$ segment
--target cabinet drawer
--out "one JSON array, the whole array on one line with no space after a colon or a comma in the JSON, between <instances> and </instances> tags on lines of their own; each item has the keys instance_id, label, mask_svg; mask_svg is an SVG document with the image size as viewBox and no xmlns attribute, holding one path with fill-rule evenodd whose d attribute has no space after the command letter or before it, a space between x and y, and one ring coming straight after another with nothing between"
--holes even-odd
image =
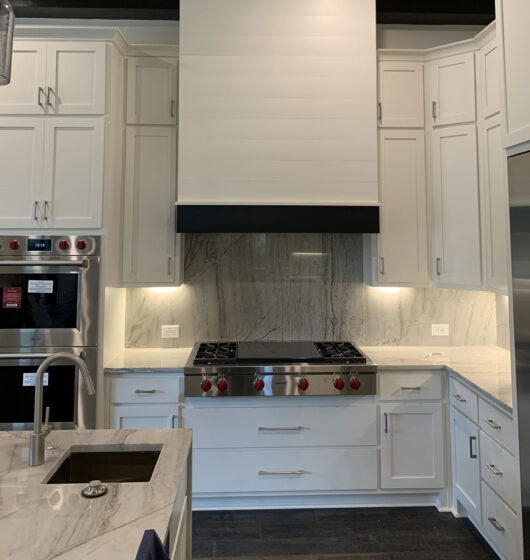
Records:
<instances>
[{"instance_id":1,"label":"cabinet drawer","mask_svg":"<svg viewBox=\"0 0 530 560\"><path fill-rule=\"evenodd\" d=\"M478 422L478 396L470 389L452 377L450 380L450 400L452 405L466 416L476 423Z\"/></svg>"},{"instance_id":2,"label":"cabinet drawer","mask_svg":"<svg viewBox=\"0 0 530 560\"><path fill-rule=\"evenodd\" d=\"M481 477L507 503L514 509L518 499L516 482L515 461L514 457L481 430L480 437Z\"/></svg>"},{"instance_id":3,"label":"cabinet drawer","mask_svg":"<svg viewBox=\"0 0 530 560\"><path fill-rule=\"evenodd\" d=\"M221 408L183 407L183 427L194 429L194 449L231 448L296 447L377 445L377 413L375 405L366 405L354 404L350 406L320 407L243 407Z\"/></svg>"},{"instance_id":4,"label":"cabinet drawer","mask_svg":"<svg viewBox=\"0 0 530 560\"><path fill-rule=\"evenodd\" d=\"M483 531L487 537L503 557L512 560L522 559L520 542L521 538L520 520L496 494L482 481L482 497Z\"/></svg>"},{"instance_id":5,"label":"cabinet drawer","mask_svg":"<svg viewBox=\"0 0 530 560\"><path fill-rule=\"evenodd\" d=\"M369 448L283 449L227 450L195 450L193 456L193 493L231 493L254 492L368 490L377 488L377 448ZM213 473L222 473L220 477Z\"/></svg>"},{"instance_id":6,"label":"cabinet drawer","mask_svg":"<svg viewBox=\"0 0 530 560\"><path fill-rule=\"evenodd\" d=\"M381 400L440 400L442 397L442 380L441 375L430 373L407 373L396 372L396 373L380 374L380 394Z\"/></svg>"},{"instance_id":7,"label":"cabinet drawer","mask_svg":"<svg viewBox=\"0 0 530 560\"><path fill-rule=\"evenodd\" d=\"M482 399L479 399L479 424L480 428L509 451L514 454L515 446L515 438L513 420L508 416Z\"/></svg>"},{"instance_id":8,"label":"cabinet drawer","mask_svg":"<svg viewBox=\"0 0 530 560\"><path fill-rule=\"evenodd\" d=\"M123 378L111 378L110 383L110 393L111 403L117 404L124 403L138 404L161 403L175 403L179 402L179 387L180 379L175 376L154 376L146 375Z\"/></svg>"}]
</instances>

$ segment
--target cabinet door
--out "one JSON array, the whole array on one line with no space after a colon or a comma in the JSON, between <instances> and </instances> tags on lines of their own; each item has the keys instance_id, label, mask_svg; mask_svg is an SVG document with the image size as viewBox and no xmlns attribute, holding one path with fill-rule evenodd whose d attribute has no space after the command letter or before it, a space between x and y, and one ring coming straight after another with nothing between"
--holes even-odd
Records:
<instances>
[{"instance_id":1,"label":"cabinet door","mask_svg":"<svg viewBox=\"0 0 530 560\"><path fill-rule=\"evenodd\" d=\"M480 524L481 516L480 490L479 437L479 428L460 413L453 409L452 413L453 463L453 478L454 496L463 506L471 517Z\"/></svg>"},{"instance_id":2,"label":"cabinet door","mask_svg":"<svg viewBox=\"0 0 530 560\"><path fill-rule=\"evenodd\" d=\"M501 71L496 38L482 47L478 53L477 64L477 86L478 112L480 117L485 118L491 117L500 111L501 87Z\"/></svg>"},{"instance_id":3,"label":"cabinet door","mask_svg":"<svg viewBox=\"0 0 530 560\"><path fill-rule=\"evenodd\" d=\"M46 44L37 42L15 41L13 47L12 72L10 85L0 87L0 114L44 114L46 109L45 89L46 83Z\"/></svg>"},{"instance_id":4,"label":"cabinet door","mask_svg":"<svg viewBox=\"0 0 530 560\"><path fill-rule=\"evenodd\" d=\"M418 62L384 61L378 64L379 84L379 126L384 127L424 127L424 92L423 63Z\"/></svg>"},{"instance_id":5,"label":"cabinet door","mask_svg":"<svg viewBox=\"0 0 530 560\"><path fill-rule=\"evenodd\" d=\"M474 53L469 53L436 60L431 63L431 89L433 126L463 123L472 121L476 119L475 102L475 76Z\"/></svg>"},{"instance_id":6,"label":"cabinet door","mask_svg":"<svg viewBox=\"0 0 530 560\"><path fill-rule=\"evenodd\" d=\"M102 218L102 200L104 145L104 118L50 118L46 120L44 154L44 217L48 227L63 228L101 228Z\"/></svg>"},{"instance_id":7,"label":"cabinet door","mask_svg":"<svg viewBox=\"0 0 530 560\"><path fill-rule=\"evenodd\" d=\"M112 429L153 429L178 428L179 422L179 405L165 406L158 405L148 406L143 406L111 406L110 416L111 426Z\"/></svg>"},{"instance_id":8,"label":"cabinet door","mask_svg":"<svg viewBox=\"0 0 530 560\"><path fill-rule=\"evenodd\" d=\"M486 282L489 289L503 293L507 293L508 283L508 219L509 215L506 158L502 145L502 131L500 117L495 116L479 124L481 194L483 199L486 266Z\"/></svg>"},{"instance_id":9,"label":"cabinet door","mask_svg":"<svg viewBox=\"0 0 530 560\"><path fill-rule=\"evenodd\" d=\"M433 167L434 235L435 240L434 257L434 276L439 287L481 288L481 251L480 236L476 128L474 124L433 130L433 154L432 163Z\"/></svg>"},{"instance_id":10,"label":"cabinet door","mask_svg":"<svg viewBox=\"0 0 530 560\"><path fill-rule=\"evenodd\" d=\"M39 203L42 198L42 183L44 128L44 120L37 118L8 117L0 119L0 148L2 173L0 190L2 198L0 205L0 228L30 228L39 226L41 217Z\"/></svg>"},{"instance_id":11,"label":"cabinet door","mask_svg":"<svg viewBox=\"0 0 530 560\"><path fill-rule=\"evenodd\" d=\"M170 284L175 282L175 239L176 162L177 158L176 143L176 129L172 127L131 127L127 128L124 209L124 235L123 274L124 282L145 285Z\"/></svg>"},{"instance_id":12,"label":"cabinet door","mask_svg":"<svg viewBox=\"0 0 530 560\"><path fill-rule=\"evenodd\" d=\"M382 130L379 132L380 158L381 232L379 239L379 265L378 284L409 284L429 282L429 263L427 223L425 160L425 139L423 131L405 130Z\"/></svg>"},{"instance_id":13,"label":"cabinet door","mask_svg":"<svg viewBox=\"0 0 530 560\"><path fill-rule=\"evenodd\" d=\"M93 42L58 42L48 44L47 51L47 100L49 111L54 114L69 115L105 114L105 106L106 48L105 44Z\"/></svg>"},{"instance_id":14,"label":"cabinet door","mask_svg":"<svg viewBox=\"0 0 530 560\"><path fill-rule=\"evenodd\" d=\"M177 123L177 58L130 57L128 61L127 94L127 124L165 125L163 124L173 125Z\"/></svg>"},{"instance_id":15,"label":"cabinet door","mask_svg":"<svg viewBox=\"0 0 530 560\"><path fill-rule=\"evenodd\" d=\"M442 408L442 403L409 403L405 404L381 404L381 489L397 489L444 488L444 436Z\"/></svg>"}]
</instances>

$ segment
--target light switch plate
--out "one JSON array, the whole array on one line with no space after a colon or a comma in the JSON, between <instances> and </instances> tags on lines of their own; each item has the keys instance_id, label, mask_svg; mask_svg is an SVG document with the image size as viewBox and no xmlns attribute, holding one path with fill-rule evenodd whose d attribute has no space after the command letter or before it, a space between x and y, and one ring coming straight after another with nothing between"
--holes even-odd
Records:
<instances>
[{"instance_id":1,"label":"light switch plate","mask_svg":"<svg viewBox=\"0 0 530 560\"><path fill-rule=\"evenodd\" d=\"M178 325L163 325L161 328L161 338L165 339L170 338L179 338L180 334L180 326Z\"/></svg>"},{"instance_id":2,"label":"light switch plate","mask_svg":"<svg viewBox=\"0 0 530 560\"><path fill-rule=\"evenodd\" d=\"M431 326L432 332L432 336L449 336L449 325L447 324L432 324Z\"/></svg>"}]
</instances>

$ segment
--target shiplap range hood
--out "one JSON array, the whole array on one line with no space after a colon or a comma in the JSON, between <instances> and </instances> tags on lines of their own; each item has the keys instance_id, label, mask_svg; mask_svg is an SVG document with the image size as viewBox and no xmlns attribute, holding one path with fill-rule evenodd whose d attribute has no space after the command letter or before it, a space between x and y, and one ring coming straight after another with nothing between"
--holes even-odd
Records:
<instances>
[{"instance_id":1,"label":"shiplap range hood","mask_svg":"<svg viewBox=\"0 0 530 560\"><path fill-rule=\"evenodd\" d=\"M379 232L377 168L376 74L376 13L374 0L181 0L179 111L179 154L177 232Z\"/></svg>"}]
</instances>

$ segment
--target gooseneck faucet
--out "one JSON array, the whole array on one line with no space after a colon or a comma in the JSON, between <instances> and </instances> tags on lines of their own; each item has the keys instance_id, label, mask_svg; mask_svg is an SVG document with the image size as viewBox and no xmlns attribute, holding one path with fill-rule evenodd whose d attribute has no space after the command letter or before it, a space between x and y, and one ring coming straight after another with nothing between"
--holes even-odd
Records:
<instances>
[{"instance_id":1,"label":"gooseneck faucet","mask_svg":"<svg viewBox=\"0 0 530 560\"><path fill-rule=\"evenodd\" d=\"M49 366L57 361L62 360L68 361L77 365L82 375L86 390L89 395L95 395L95 388L85 361L78 355L67 353L55 353L46 358L40 365L36 373L35 390L34 419L34 430L30 437L30 445L29 462L30 466L41 466L44 462L44 453L45 439L50 431L50 427L47 421L43 430L42 421L43 395L43 386L44 374Z\"/></svg>"}]
</instances>

